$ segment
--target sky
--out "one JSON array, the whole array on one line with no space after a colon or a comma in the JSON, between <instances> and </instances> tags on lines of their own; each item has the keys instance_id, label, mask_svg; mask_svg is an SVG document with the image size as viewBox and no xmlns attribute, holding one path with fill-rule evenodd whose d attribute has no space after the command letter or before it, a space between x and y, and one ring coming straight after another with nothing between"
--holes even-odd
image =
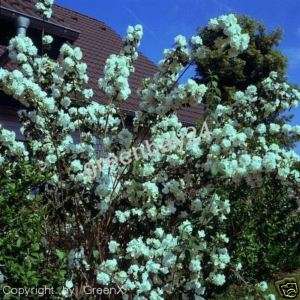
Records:
<instances>
[{"instance_id":1,"label":"sky","mask_svg":"<svg viewBox=\"0 0 300 300\"><path fill-rule=\"evenodd\" d=\"M172 46L175 35L181 34L190 37L195 33L198 27L206 25L209 19L223 14L232 13L246 14L264 23L270 30L280 27L284 33L282 42L279 47L289 60L288 69L288 78L291 83L300 84L299 72L300 68L300 0L294 0L181 0L88 0L57 0L56 3L63 6L77 11L102 21L111 27L121 35L125 34L128 25L141 24L144 28L144 35L140 49L146 56L156 63L161 59L163 50ZM292 111L294 117L293 124L300 124L300 107ZM300 143L297 148L297 152L300 153Z\"/></svg>"}]
</instances>

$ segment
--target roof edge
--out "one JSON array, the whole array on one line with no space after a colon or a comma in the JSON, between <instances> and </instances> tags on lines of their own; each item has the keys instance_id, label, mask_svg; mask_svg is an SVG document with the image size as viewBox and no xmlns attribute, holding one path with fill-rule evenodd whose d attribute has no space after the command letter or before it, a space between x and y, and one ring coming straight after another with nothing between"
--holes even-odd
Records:
<instances>
[{"instance_id":1,"label":"roof edge","mask_svg":"<svg viewBox=\"0 0 300 300\"><path fill-rule=\"evenodd\" d=\"M26 14L16 10L8 8L4 6L0 5L0 15L1 15L8 19L14 19L18 16L23 16L29 18L31 21L31 26L34 28L41 30L45 27L46 31L51 34L57 35L61 37L67 38L68 40L75 41L78 37L80 33L81 32L61 25L56 24L50 21L46 21L41 18Z\"/></svg>"}]
</instances>

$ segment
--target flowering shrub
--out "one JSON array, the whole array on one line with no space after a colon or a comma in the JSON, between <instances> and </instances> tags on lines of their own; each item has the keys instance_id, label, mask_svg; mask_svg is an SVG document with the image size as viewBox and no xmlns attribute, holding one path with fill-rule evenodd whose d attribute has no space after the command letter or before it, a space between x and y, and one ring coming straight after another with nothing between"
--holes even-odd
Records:
<instances>
[{"instance_id":1,"label":"flowering shrub","mask_svg":"<svg viewBox=\"0 0 300 300\"><path fill-rule=\"evenodd\" d=\"M238 17L239 26L250 35L248 48L234 57L227 51L220 51L212 41L224 38L224 33L211 31L209 27L201 29L199 33L208 46L206 50L208 55L195 58L198 71L197 82L206 83L208 89L203 101L208 109L203 118L209 117L212 111L216 109L219 114L235 111L235 117L240 126L249 126L251 130L256 128L260 140L268 139L282 149L292 149L294 141L299 140L299 126L293 127L286 123L287 117L281 113L289 106L283 99L290 100L292 105L297 105L298 91L285 82L286 72L286 59L277 49L281 35L279 30L270 33L260 24L248 17ZM234 182L227 188L232 207L227 225L227 233L230 237L229 248L233 260L238 260L243 264L243 268L240 272L248 281L253 282L257 280L271 278L275 271L296 267L296 260L299 237L298 229L300 220L297 210L297 190L294 185L286 184L270 173L257 177L249 183L249 177L238 183ZM255 113L249 108L246 98L251 99ZM271 166L271 153L264 160ZM236 276L232 275L227 283L236 282ZM247 146L250 150L253 146L251 141ZM246 163L248 158L244 155L243 159ZM239 106L238 110L234 109L235 105ZM265 98L262 102L258 98Z\"/></svg>"},{"instance_id":2,"label":"flowering shrub","mask_svg":"<svg viewBox=\"0 0 300 300\"><path fill-rule=\"evenodd\" d=\"M300 159L293 151L289 151L274 142L271 136L275 129L285 135L293 134L299 135L298 127L288 127L278 124L266 124L257 122L257 109L261 109L266 117L273 112L268 101L268 90L274 88L278 89L278 99L270 99L278 110L298 104L299 92L280 80L273 72L258 87L250 86L235 93L235 100L231 105L224 103L209 107L211 134L202 136L200 132L189 131L176 116L177 108L201 103L207 93L208 87L191 79L182 84L177 84L181 72L199 57L209 55L209 46L199 35L188 41L182 36L175 37L174 47L165 52L156 75L145 80L140 92L140 108L133 121L133 129L126 128L120 104L128 99L131 93L128 82L129 75L135 70L133 64L137 57L137 50L142 34L142 26L129 27L121 52L108 58L99 85L109 100L107 106L93 100L93 91L88 88L87 65L82 61L83 55L79 48L65 44L60 48L61 60L53 61L47 55L37 56L37 50L29 38L21 35L11 40L9 48L10 56L20 69L12 71L0 68L0 89L23 104L25 109L19 112L26 143L18 145L12 137L0 139L0 146L5 150L4 160L9 160L14 156L32 161L37 167L52 175L40 193L47 205L52 232L48 242L47 255L53 255L63 243L63 253L67 253L69 267L61 293L64 298L81 291L73 288L87 284L122 288L125 296L135 299L162 299L179 296L196 298L209 296L213 287L220 287L226 283L226 270L230 265L239 269L240 265L232 260L227 248L229 237L225 233L225 225L230 209L229 187L244 181L250 185L260 176L271 175L292 186L299 185L299 173L294 166ZM215 47L221 51L230 51L230 55L236 56L248 47L249 37L241 28L235 16L229 15L210 21L208 29L214 32L222 31L227 38L214 41ZM141 144L139 133L145 131L151 142L159 149L171 139L182 146L166 151L157 151L155 156L141 156L124 167L110 158ZM97 163L96 141L103 140L106 154L96 177L87 167ZM262 91L263 96L257 95L258 89ZM44 12L43 5L37 5ZM43 37L49 43L51 39ZM51 9L43 2L46 9Z\"/></svg>"}]
</instances>

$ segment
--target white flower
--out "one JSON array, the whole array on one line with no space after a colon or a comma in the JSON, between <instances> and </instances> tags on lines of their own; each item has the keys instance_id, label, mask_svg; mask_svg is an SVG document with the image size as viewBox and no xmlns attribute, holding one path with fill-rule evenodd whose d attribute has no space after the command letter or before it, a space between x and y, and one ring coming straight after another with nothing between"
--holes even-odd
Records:
<instances>
[{"instance_id":1,"label":"white flower","mask_svg":"<svg viewBox=\"0 0 300 300\"><path fill-rule=\"evenodd\" d=\"M44 104L47 111L50 112L50 113L55 111L55 102L53 98L47 98L44 100Z\"/></svg>"},{"instance_id":2,"label":"white flower","mask_svg":"<svg viewBox=\"0 0 300 300\"><path fill-rule=\"evenodd\" d=\"M226 281L225 279L225 275L223 274L213 274L211 277L212 283L218 286L222 286L225 282Z\"/></svg>"},{"instance_id":3,"label":"white flower","mask_svg":"<svg viewBox=\"0 0 300 300\"><path fill-rule=\"evenodd\" d=\"M198 234L199 238L204 238L206 234L205 234L204 230L200 230L199 232L198 230Z\"/></svg>"},{"instance_id":4,"label":"white flower","mask_svg":"<svg viewBox=\"0 0 300 300\"><path fill-rule=\"evenodd\" d=\"M175 37L175 43L180 47L185 47L187 44L186 38L184 36L180 35L179 35Z\"/></svg>"},{"instance_id":5,"label":"white flower","mask_svg":"<svg viewBox=\"0 0 300 300\"><path fill-rule=\"evenodd\" d=\"M104 285L108 285L110 282L110 276L107 274L103 272L99 272L97 275L97 282L100 284Z\"/></svg>"},{"instance_id":6,"label":"white flower","mask_svg":"<svg viewBox=\"0 0 300 300\"><path fill-rule=\"evenodd\" d=\"M120 244L115 241L110 241L108 246L109 248L110 253L115 253L117 252L120 245Z\"/></svg>"},{"instance_id":7,"label":"white flower","mask_svg":"<svg viewBox=\"0 0 300 300\"><path fill-rule=\"evenodd\" d=\"M193 227L190 221L187 220L183 222L179 227L180 228L178 228L181 234L186 234L190 235L192 232L193 231Z\"/></svg>"},{"instance_id":8,"label":"white flower","mask_svg":"<svg viewBox=\"0 0 300 300\"><path fill-rule=\"evenodd\" d=\"M258 284L258 288L263 292L264 292L268 289L268 285L266 281L263 281Z\"/></svg>"},{"instance_id":9,"label":"white flower","mask_svg":"<svg viewBox=\"0 0 300 300\"><path fill-rule=\"evenodd\" d=\"M201 45L202 45L203 41L202 43L202 40L200 36L192 36L191 41L191 43L194 45L198 45L196 46Z\"/></svg>"},{"instance_id":10,"label":"white flower","mask_svg":"<svg viewBox=\"0 0 300 300\"><path fill-rule=\"evenodd\" d=\"M61 100L60 104L61 102L61 104L64 108L68 108L69 107L71 103L71 99L68 97L63 97Z\"/></svg>"},{"instance_id":11,"label":"white flower","mask_svg":"<svg viewBox=\"0 0 300 300\"><path fill-rule=\"evenodd\" d=\"M68 289L65 287L64 286L61 292L61 295L65 298L69 297L70 293Z\"/></svg>"},{"instance_id":12,"label":"white flower","mask_svg":"<svg viewBox=\"0 0 300 300\"><path fill-rule=\"evenodd\" d=\"M127 147L131 144L133 136L131 132L127 129L125 128L121 130L118 135L119 142L126 147Z\"/></svg>"},{"instance_id":13,"label":"white flower","mask_svg":"<svg viewBox=\"0 0 300 300\"><path fill-rule=\"evenodd\" d=\"M215 30L222 29L224 34L228 37L229 42L229 44L232 48L233 52L242 52L247 49L250 41L250 37L249 37L248 33L242 33L242 29L238 23L237 18L232 14L228 14L230 15L224 15L210 20L208 25L208 29L213 30ZM225 43L227 42L228 43L226 40Z\"/></svg>"},{"instance_id":14,"label":"white flower","mask_svg":"<svg viewBox=\"0 0 300 300\"><path fill-rule=\"evenodd\" d=\"M151 182L148 181L148 182L143 183L143 186L144 190L148 196L154 198L154 199L158 197L159 191L157 185L155 183Z\"/></svg>"},{"instance_id":15,"label":"white flower","mask_svg":"<svg viewBox=\"0 0 300 300\"><path fill-rule=\"evenodd\" d=\"M256 128L257 132L259 132L261 134L265 134L266 132L266 125L264 124L260 124L257 126L257 130Z\"/></svg>"},{"instance_id":16,"label":"white flower","mask_svg":"<svg viewBox=\"0 0 300 300\"><path fill-rule=\"evenodd\" d=\"M94 93L92 89L84 89L86 90L82 90L84 91L82 92L85 98L85 99L89 99L93 97Z\"/></svg>"},{"instance_id":17,"label":"white flower","mask_svg":"<svg viewBox=\"0 0 300 300\"><path fill-rule=\"evenodd\" d=\"M44 37L43 35L43 40L42 38L43 44L48 45L52 43L53 41L53 37L49 35L45 35Z\"/></svg>"},{"instance_id":18,"label":"white flower","mask_svg":"<svg viewBox=\"0 0 300 300\"><path fill-rule=\"evenodd\" d=\"M5 278L2 272L0 270L0 284L2 284L3 283Z\"/></svg>"},{"instance_id":19,"label":"white flower","mask_svg":"<svg viewBox=\"0 0 300 300\"><path fill-rule=\"evenodd\" d=\"M154 232L157 237L161 239L162 237L163 239L164 234L164 230L161 228L156 228L155 232Z\"/></svg>"},{"instance_id":20,"label":"white flower","mask_svg":"<svg viewBox=\"0 0 300 300\"><path fill-rule=\"evenodd\" d=\"M65 285L68 289L72 289L74 285L73 284L72 280L67 280L69 281L66 281Z\"/></svg>"},{"instance_id":21,"label":"white flower","mask_svg":"<svg viewBox=\"0 0 300 300\"><path fill-rule=\"evenodd\" d=\"M83 55L81 49L79 47L75 47L73 50L73 55L76 60L79 61L82 59Z\"/></svg>"},{"instance_id":22,"label":"white flower","mask_svg":"<svg viewBox=\"0 0 300 300\"><path fill-rule=\"evenodd\" d=\"M44 18L49 19L51 18L52 14L52 6L54 2L54 0L39 0L36 4L35 6L38 11L42 14Z\"/></svg>"},{"instance_id":23,"label":"white flower","mask_svg":"<svg viewBox=\"0 0 300 300\"><path fill-rule=\"evenodd\" d=\"M80 160L76 160L72 161L70 166L71 170L75 173L79 172L83 170L83 165L82 165Z\"/></svg>"},{"instance_id":24,"label":"white flower","mask_svg":"<svg viewBox=\"0 0 300 300\"><path fill-rule=\"evenodd\" d=\"M45 161L48 165L52 165L52 164L56 163L57 159L57 156L53 154L49 154L48 156L47 154Z\"/></svg>"},{"instance_id":25,"label":"white flower","mask_svg":"<svg viewBox=\"0 0 300 300\"><path fill-rule=\"evenodd\" d=\"M239 262L236 266L236 268L235 266L236 271L240 271L242 268L242 264Z\"/></svg>"},{"instance_id":26,"label":"white flower","mask_svg":"<svg viewBox=\"0 0 300 300\"><path fill-rule=\"evenodd\" d=\"M189 267L189 270L192 272L198 272L202 269L201 267L201 263L199 259L195 259L191 260Z\"/></svg>"},{"instance_id":27,"label":"white flower","mask_svg":"<svg viewBox=\"0 0 300 300\"><path fill-rule=\"evenodd\" d=\"M280 125L272 123L270 125L270 132L273 133L278 133L279 132L281 127L280 126Z\"/></svg>"}]
</instances>

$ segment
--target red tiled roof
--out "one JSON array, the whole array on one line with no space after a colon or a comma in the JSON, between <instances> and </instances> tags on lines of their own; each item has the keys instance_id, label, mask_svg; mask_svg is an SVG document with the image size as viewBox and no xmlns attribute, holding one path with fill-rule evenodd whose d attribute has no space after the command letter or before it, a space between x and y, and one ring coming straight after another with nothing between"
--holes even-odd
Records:
<instances>
[{"instance_id":1,"label":"red tiled roof","mask_svg":"<svg viewBox=\"0 0 300 300\"><path fill-rule=\"evenodd\" d=\"M99 89L97 85L97 81L103 74L103 67L107 58L110 54L119 52L122 44L122 39L117 33L104 23L82 14L65 8L58 5L54 5L54 13L50 21L53 24L74 30L80 32L78 38L74 41L74 45L78 46L83 50L84 56L84 61L87 63L90 80L90 85L93 89L95 93L95 99L101 102L106 102L105 95ZM138 96L136 92L140 86L141 80L146 77L152 76L157 70L157 66L144 56L141 53L135 64L135 71L130 78L130 83L133 93L130 99L121 106L125 111L133 112L138 109ZM28 0L0 0L1 6L24 14L36 18L40 18L33 6L36 1ZM203 110L199 107L194 107L181 110L178 114L180 119L184 122L188 123L192 123ZM0 45L0 55L4 52L5 48Z\"/></svg>"},{"instance_id":2,"label":"red tiled roof","mask_svg":"<svg viewBox=\"0 0 300 300\"><path fill-rule=\"evenodd\" d=\"M6 46L0 44L0 56L2 56L2 55L5 51L6 50Z\"/></svg>"}]
</instances>

